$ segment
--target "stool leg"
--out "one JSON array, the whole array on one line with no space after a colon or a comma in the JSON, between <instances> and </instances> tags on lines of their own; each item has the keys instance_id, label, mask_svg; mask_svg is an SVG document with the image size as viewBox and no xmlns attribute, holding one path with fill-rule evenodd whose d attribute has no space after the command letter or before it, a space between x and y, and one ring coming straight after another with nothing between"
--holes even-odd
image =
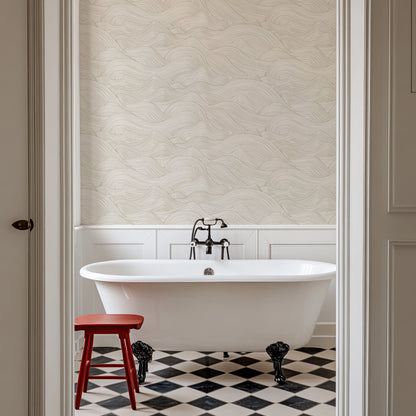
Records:
<instances>
[{"instance_id":1,"label":"stool leg","mask_svg":"<svg viewBox=\"0 0 416 416\"><path fill-rule=\"evenodd\" d=\"M132 350L130 338L128 333L127 335L127 339L129 356L130 364L131 377L133 380L134 385L136 392L140 393L139 388L138 379L136 374L136 370L134 358Z\"/></svg>"},{"instance_id":2,"label":"stool leg","mask_svg":"<svg viewBox=\"0 0 416 416\"><path fill-rule=\"evenodd\" d=\"M86 360L88 352L89 338L88 334L84 334L84 344L82 356L79 373L78 378L76 395L75 404L75 409L79 409L80 405L83 388L86 369Z\"/></svg>"},{"instance_id":3,"label":"stool leg","mask_svg":"<svg viewBox=\"0 0 416 416\"><path fill-rule=\"evenodd\" d=\"M93 343L94 335L95 334L91 333L88 338L89 338L88 349L86 360L86 370L84 379L83 392L87 392L89 376L91 363L93 347Z\"/></svg>"},{"instance_id":4,"label":"stool leg","mask_svg":"<svg viewBox=\"0 0 416 416\"><path fill-rule=\"evenodd\" d=\"M127 342L126 333L123 332L119 334L122 351L124 367L125 370L126 380L128 388L131 407L134 410L136 410L136 402L135 397L134 386L131 375L131 369L129 361L128 343Z\"/></svg>"}]
</instances>

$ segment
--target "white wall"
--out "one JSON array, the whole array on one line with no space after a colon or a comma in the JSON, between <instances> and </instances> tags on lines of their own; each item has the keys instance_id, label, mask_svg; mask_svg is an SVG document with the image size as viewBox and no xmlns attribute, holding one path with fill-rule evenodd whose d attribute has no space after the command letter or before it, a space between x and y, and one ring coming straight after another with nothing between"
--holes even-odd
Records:
<instances>
[{"instance_id":1,"label":"white wall","mask_svg":"<svg viewBox=\"0 0 416 416\"><path fill-rule=\"evenodd\" d=\"M83 265L93 262L117 259L141 259L183 259L189 258L189 246L191 226L184 226L81 226L75 228L75 257L77 263L75 267L75 315L90 313L103 313L104 310L93 282L80 277L78 271ZM234 226L227 229L213 230L213 239L228 238L231 243L230 254L232 259L262 259L299 258L335 262L335 226ZM331 285L320 315L310 345L327 348L335 346L335 279ZM103 336L97 338L95 345L117 345L118 339ZM202 247L198 254L199 258L219 258L220 250L214 247L213 256L206 256ZM80 334L77 339L79 343Z\"/></svg>"}]
</instances>

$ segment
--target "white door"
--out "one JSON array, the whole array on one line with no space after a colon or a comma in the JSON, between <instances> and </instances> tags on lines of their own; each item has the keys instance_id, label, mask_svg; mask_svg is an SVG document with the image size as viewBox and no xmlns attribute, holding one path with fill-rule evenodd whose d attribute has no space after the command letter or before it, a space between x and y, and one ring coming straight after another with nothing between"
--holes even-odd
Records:
<instances>
[{"instance_id":1,"label":"white door","mask_svg":"<svg viewBox=\"0 0 416 416\"><path fill-rule=\"evenodd\" d=\"M371 8L370 106L370 155L369 224L369 370L369 416L408 416L416 413L414 399L416 391L416 358L415 354L416 334L416 147L416 0L383 0L374 2L376 6Z\"/></svg>"},{"instance_id":2,"label":"white door","mask_svg":"<svg viewBox=\"0 0 416 416\"><path fill-rule=\"evenodd\" d=\"M0 413L6 415L26 415L28 411L27 395L28 391L28 315L28 231L19 231L10 225L17 219L27 219L28 211L28 180L27 65L27 47L26 0L2 0L0 7L0 183L0 328L1 339L0 344Z\"/></svg>"}]
</instances>

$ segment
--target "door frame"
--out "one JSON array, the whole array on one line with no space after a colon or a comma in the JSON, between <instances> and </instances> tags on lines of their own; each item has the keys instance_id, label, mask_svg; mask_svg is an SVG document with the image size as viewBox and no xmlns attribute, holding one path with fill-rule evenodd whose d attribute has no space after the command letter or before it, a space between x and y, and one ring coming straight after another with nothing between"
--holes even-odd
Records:
<instances>
[{"instance_id":1,"label":"door frame","mask_svg":"<svg viewBox=\"0 0 416 416\"><path fill-rule=\"evenodd\" d=\"M28 380L28 411L30 416L71 416L73 412L73 364L72 347L73 343L72 270L72 143L72 60L72 0L31 0L27 2L28 52L28 80L29 214L35 225L29 239L28 336L29 375Z\"/></svg>"},{"instance_id":2,"label":"door frame","mask_svg":"<svg viewBox=\"0 0 416 416\"><path fill-rule=\"evenodd\" d=\"M29 407L31 415L58 414L72 416L73 402L72 366L73 330L73 219L75 211L73 191L74 157L77 150L74 144L75 103L74 74L76 44L75 15L77 8L77 0L34 0L28 3L29 55L30 133L30 158L35 161L30 181L30 212L37 217L38 232L31 240L29 305L30 310L29 329L30 349L29 358ZM371 0L337 0L337 271L337 416L363 416L368 414L367 403L368 327L368 240L368 135L369 22ZM56 244L59 248L59 287L45 275L51 259L48 254L56 249ZM59 149L58 164L46 151L48 131L55 129L58 133L54 139ZM59 178L59 201L51 200L45 172ZM48 224L55 219L60 224L53 240L45 238ZM61 363L56 374L48 375L48 363ZM52 94L60 104L55 112L47 105ZM57 325L51 327L47 319L51 311L59 317ZM49 344L48 334L55 330L56 341L53 348ZM53 393L58 397L52 404L48 403ZM55 380L58 386L53 389L49 380ZM56 44L50 44L51 37L55 36ZM56 78L50 76L52 70ZM47 355L44 350L49 346ZM51 293L56 293L58 300Z\"/></svg>"},{"instance_id":3,"label":"door frame","mask_svg":"<svg viewBox=\"0 0 416 416\"><path fill-rule=\"evenodd\" d=\"M44 329L45 313L44 255L45 247L44 200L44 166L45 162L44 153L44 59L43 36L43 2L34 1L27 3L28 75L28 151L29 207L29 217L33 219L35 226L29 236L28 299L28 361L29 365L28 378L28 403L29 415L44 415L44 404L45 390L44 386L45 374L45 333Z\"/></svg>"},{"instance_id":4,"label":"door frame","mask_svg":"<svg viewBox=\"0 0 416 416\"><path fill-rule=\"evenodd\" d=\"M370 322L368 318L368 241L369 151L369 117L370 32L371 0L338 0L337 7L337 186L337 370L337 416L361 416L368 415L368 362L369 346L368 337Z\"/></svg>"}]
</instances>

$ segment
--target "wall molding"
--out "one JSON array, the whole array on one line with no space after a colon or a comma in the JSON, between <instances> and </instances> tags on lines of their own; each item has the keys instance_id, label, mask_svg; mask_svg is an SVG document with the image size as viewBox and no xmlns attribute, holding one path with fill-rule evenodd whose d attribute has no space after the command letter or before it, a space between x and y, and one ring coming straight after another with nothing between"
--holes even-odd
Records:
<instances>
[{"instance_id":1,"label":"wall molding","mask_svg":"<svg viewBox=\"0 0 416 416\"><path fill-rule=\"evenodd\" d=\"M328 349L333 348L336 344L336 322L317 322L314 333L310 341L306 346L309 347L316 347ZM81 355L84 341L83 333L79 332L74 335L74 357L78 357L78 361ZM103 342L103 346L110 346L119 347L119 342L112 337L106 337Z\"/></svg>"},{"instance_id":2,"label":"wall molding","mask_svg":"<svg viewBox=\"0 0 416 416\"><path fill-rule=\"evenodd\" d=\"M336 322L318 322L315 327L314 333L312 337L307 346L312 347L318 347L328 349L333 348L336 344Z\"/></svg>"},{"instance_id":3,"label":"wall molding","mask_svg":"<svg viewBox=\"0 0 416 416\"><path fill-rule=\"evenodd\" d=\"M393 388L394 386L394 356L395 348L394 335L395 333L394 318L395 303L394 305L395 291L395 283L396 277L394 272L395 256L395 250L400 247L416 247L416 240L389 240L387 250L388 254L387 255L388 262L387 269L387 279L385 304L387 305L387 332L388 336L386 337L387 365L387 386L386 403L385 407L387 416L394 416L393 400L394 396Z\"/></svg>"},{"instance_id":4,"label":"wall molding","mask_svg":"<svg viewBox=\"0 0 416 416\"><path fill-rule=\"evenodd\" d=\"M312 258L322 261L334 261L335 252L334 242L336 239L336 231L335 227L303 227L298 227L286 228L278 227L258 230L259 237L258 258L266 259L271 258L275 258L275 252L281 257L287 257L291 258L292 251L290 246L297 246L300 251L299 257L304 258Z\"/></svg>"},{"instance_id":5,"label":"wall molding","mask_svg":"<svg viewBox=\"0 0 416 416\"><path fill-rule=\"evenodd\" d=\"M416 93L416 0L412 0L411 9L411 49L412 47L411 56L411 77L412 81L411 90L412 93Z\"/></svg>"},{"instance_id":6,"label":"wall molding","mask_svg":"<svg viewBox=\"0 0 416 416\"><path fill-rule=\"evenodd\" d=\"M74 231L87 230L187 230L192 231L192 224L182 225L121 225L117 224L115 225L78 225L74 227ZM297 230L327 230L336 231L336 225L329 225L326 224L322 225L230 225L224 230Z\"/></svg>"},{"instance_id":7,"label":"wall molding","mask_svg":"<svg viewBox=\"0 0 416 416\"><path fill-rule=\"evenodd\" d=\"M388 156L388 212L391 213L397 212L402 213L410 212L408 213L416 212L416 206L406 206L402 204L397 204L396 199L397 193L395 187L395 160L394 143L395 139L394 130L394 117L393 115L394 109L392 93L393 95L393 22L393 14L392 10L393 6L393 0L388 0L389 8L389 17L388 15L389 22L388 29L389 49L388 54L389 58L388 77L388 133L387 137L388 141L388 148L387 146Z\"/></svg>"},{"instance_id":8,"label":"wall molding","mask_svg":"<svg viewBox=\"0 0 416 416\"><path fill-rule=\"evenodd\" d=\"M60 94L60 161L59 165L60 169L60 273L61 277L60 288L60 359L61 363L60 374L60 415L65 416L71 416L73 412L73 345L74 341L73 320L74 312L72 303L74 286L73 271L74 262L73 237L73 171L74 129L73 108L74 92L73 85L74 39L73 35L74 29L74 2L70 0L65 0L60 3L59 15L60 19L60 37L59 54L60 72L59 76Z\"/></svg>"},{"instance_id":9,"label":"wall molding","mask_svg":"<svg viewBox=\"0 0 416 416\"><path fill-rule=\"evenodd\" d=\"M388 36L389 42L388 57L389 61L388 70L388 132L387 136L388 144L387 148L388 170L388 213L416 213L416 204L406 204L397 202L397 191L396 187L397 179L395 144L399 139L395 126L397 125L394 114L395 108L395 101L393 96L394 86L394 69L395 61L393 52L395 49L395 34L397 22L397 17L395 23L394 8L399 9L395 4L394 0L388 0L388 18L389 22L388 29ZM416 82L413 80L416 69L412 67L416 59L413 55L415 53L416 48L413 44L415 36L414 34L415 28L412 27L412 24L416 24L413 20L416 16L416 12L412 9L416 6L416 2L413 0L409 2L410 10L410 34L412 41L410 53L410 78L409 93L413 93L412 89Z\"/></svg>"},{"instance_id":10,"label":"wall molding","mask_svg":"<svg viewBox=\"0 0 416 416\"><path fill-rule=\"evenodd\" d=\"M336 225L295 225L289 224L291 225L229 225L227 229L244 229L273 230L336 230ZM103 230L108 229L112 230L125 229L174 229L191 230L193 225L142 225L117 225L79 225L74 227L74 230L81 230L85 229L98 230Z\"/></svg>"}]
</instances>

